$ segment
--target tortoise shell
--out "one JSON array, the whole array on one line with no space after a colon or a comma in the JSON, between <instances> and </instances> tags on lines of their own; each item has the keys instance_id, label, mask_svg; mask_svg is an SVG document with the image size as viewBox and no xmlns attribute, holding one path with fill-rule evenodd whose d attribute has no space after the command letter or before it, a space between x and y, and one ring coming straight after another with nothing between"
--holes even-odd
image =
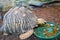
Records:
<instances>
[{"instance_id":1,"label":"tortoise shell","mask_svg":"<svg viewBox=\"0 0 60 40\"><path fill-rule=\"evenodd\" d=\"M2 28L3 32L5 32L13 34L16 33L14 34L19 34L27 32L29 30L30 30L36 26L37 22L35 21L37 21L37 17L32 13L32 11L27 8L23 7L14 7L16 8L11 8L5 15L3 20L3 24L1 30Z\"/></svg>"}]
</instances>

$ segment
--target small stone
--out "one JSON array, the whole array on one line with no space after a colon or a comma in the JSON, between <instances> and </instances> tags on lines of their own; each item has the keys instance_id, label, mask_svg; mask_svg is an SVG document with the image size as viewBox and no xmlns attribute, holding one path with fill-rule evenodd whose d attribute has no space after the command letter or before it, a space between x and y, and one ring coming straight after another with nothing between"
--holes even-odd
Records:
<instances>
[{"instance_id":1,"label":"small stone","mask_svg":"<svg viewBox=\"0 0 60 40\"><path fill-rule=\"evenodd\" d=\"M4 36L5 34L5 36L9 34L5 33L3 33Z\"/></svg>"}]
</instances>

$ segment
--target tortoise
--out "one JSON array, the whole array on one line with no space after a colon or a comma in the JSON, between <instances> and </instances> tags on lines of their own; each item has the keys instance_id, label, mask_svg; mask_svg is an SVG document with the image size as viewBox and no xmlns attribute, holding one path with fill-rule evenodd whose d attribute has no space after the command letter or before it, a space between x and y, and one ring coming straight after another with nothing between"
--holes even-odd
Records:
<instances>
[{"instance_id":1,"label":"tortoise","mask_svg":"<svg viewBox=\"0 0 60 40\"><path fill-rule=\"evenodd\" d=\"M25 39L31 36L34 32L34 28L37 27L37 24L43 24L47 21L43 20L45 19L39 18L35 15L34 15L32 11L25 7L20 7L16 6L15 8L11 8L4 16L3 20L3 24L1 28L1 31L3 31L3 35L6 35L15 34L19 35L20 40L21 39Z\"/></svg>"}]
</instances>

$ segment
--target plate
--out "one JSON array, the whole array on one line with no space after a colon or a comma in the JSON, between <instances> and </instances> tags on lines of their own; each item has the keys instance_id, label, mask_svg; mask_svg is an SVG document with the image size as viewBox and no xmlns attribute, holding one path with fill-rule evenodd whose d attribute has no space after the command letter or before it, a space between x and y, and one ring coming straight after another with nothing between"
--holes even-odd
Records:
<instances>
[{"instance_id":1,"label":"plate","mask_svg":"<svg viewBox=\"0 0 60 40\"><path fill-rule=\"evenodd\" d=\"M57 38L58 36L60 36L60 26L57 24L53 22L47 22L46 24L49 24L50 26L48 27L48 26L40 26L37 28L34 29L34 34L37 37L42 39L52 39L52 38ZM55 30L53 30L55 27L58 28L58 32L54 36L51 36L50 37L46 35L46 32L45 31L47 30L49 33L51 33ZM51 34L50 35L51 35Z\"/></svg>"}]
</instances>

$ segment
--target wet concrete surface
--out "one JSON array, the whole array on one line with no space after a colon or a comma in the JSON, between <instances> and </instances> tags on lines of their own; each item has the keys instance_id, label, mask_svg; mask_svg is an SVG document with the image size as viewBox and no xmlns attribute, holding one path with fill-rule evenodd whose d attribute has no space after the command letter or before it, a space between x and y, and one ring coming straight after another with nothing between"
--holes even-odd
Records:
<instances>
[{"instance_id":1,"label":"wet concrete surface","mask_svg":"<svg viewBox=\"0 0 60 40\"><path fill-rule=\"evenodd\" d=\"M55 22L60 25L60 6L54 6L56 7L52 6L50 7L37 8L34 9L33 13L40 18L42 18L46 20L47 21ZM18 36L14 35L10 35L6 36L3 35L1 31L0 34L0 40L20 40ZM37 38L33 35L29 38L25 40L37 40ZM0 27L2 24L3 20L0 20ZM3 17L5 13L6 12L3 12ZM60 40L60 37L57 39Z\"/></svg>"}]
</instances>

